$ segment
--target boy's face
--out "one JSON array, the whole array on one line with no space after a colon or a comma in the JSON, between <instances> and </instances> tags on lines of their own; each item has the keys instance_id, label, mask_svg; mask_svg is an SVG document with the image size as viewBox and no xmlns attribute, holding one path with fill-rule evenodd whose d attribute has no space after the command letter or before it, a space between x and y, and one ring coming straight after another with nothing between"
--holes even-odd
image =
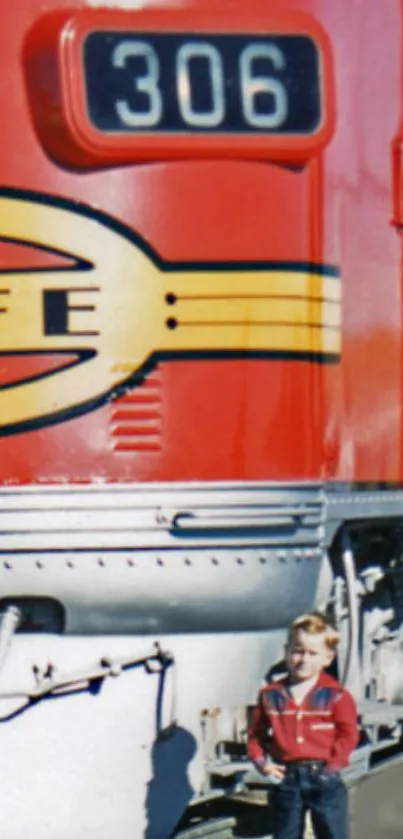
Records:
<instances>
[{"instance_id":1,"label":"boy's face","mask_svg":"<svg viewBox=\"0 0 403 839\"><path fill-rule=\"evenodd\" d=\"M296 631L290 639L285 649L285 658L290 676L292 681L297 682L301 682L318 676L321 671L330 664L334 657L334 653L330 651L326 645L324 633L310 634L301 629Z\"/></svg>"}]
</instances>

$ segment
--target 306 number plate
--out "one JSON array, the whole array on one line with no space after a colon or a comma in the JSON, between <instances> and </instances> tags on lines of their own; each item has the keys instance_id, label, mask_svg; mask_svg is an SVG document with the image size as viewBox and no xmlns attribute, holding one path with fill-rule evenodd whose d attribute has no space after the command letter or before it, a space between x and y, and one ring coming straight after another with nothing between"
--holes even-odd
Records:
<instances>
[{"instance_id":1,"label":"306 number plate","mask_svg":"<svg viewBox=\"0 0 403 839\"><path fill-rule=\"evenodd\" d=\"M303 164L323 150L332 138L336 124L332 43L320 23L311 15L295 12L277 16L263 1L260 15L239 1L224 15L215 13L213 3L198 8L142 9L126 12L91 9L44 14L28 34L24 52L25 74L36 130L48 154L64 164L86 168L154 161L189 159L209 159L281 161L287 165Z\"/></svg>"},{"instance_id":2,"label":"306 number plate","mask_svg":"<svg viewBox=\"0 0 403 839\"><path fill-rule=\"evenodd\" d=\"M176 133L188 132L217 133L256 133L309 135L317 130L321 121L320 58L313 39L303 35L251 36L95 31L87 36L83 48L87 108L91 124L102 132L113 133L149 132Z\"/></svg>"}]
</instances>

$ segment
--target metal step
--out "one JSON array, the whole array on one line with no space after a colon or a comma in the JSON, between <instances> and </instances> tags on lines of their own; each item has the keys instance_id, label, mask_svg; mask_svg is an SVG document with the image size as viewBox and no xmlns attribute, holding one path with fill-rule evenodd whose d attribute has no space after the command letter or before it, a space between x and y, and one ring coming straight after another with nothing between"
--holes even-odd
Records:
<instances>
[{"instance_id":1,"label":"metal step","mask_svg":"<svg viewBox=\"0 0 403 839\"><path fill-rule=\"evenodd\" d=\"M264 789L270 789L273 784L269 777L262 775L255 767L252 761L242 760L229 762L217 761L209 763L207 769L210 774L226 779L237 775L243 789L250 787ZM346 783L362 777L368 772L371 752L392 745L396 745L396 741L393 737L386 740L379 741L379 744L374 744L362 746L355 750L351 756L349 765L343 770L342 775Z\"/></svg>"},{"instance_id":2,"label":"metal step","mask_svg":"<svg viewBox=\"0 0 403 839\"><path fill-rule=\"evenodd\" d=\"M385 749L394 747L398 746L400 741L398 737L394 738L390 737L388 738L383 738L371 744L371 753L375 753L380 752Z\"/></svg>"},{"instance_id":3,"label":"metal step","mask_svg":"<svg viewBox=\"0 0 403 839\"><path fill-rule=\"evenodd\" d=\"M202 823L190 827L174 835L176 839L234 839L234 834L233 829L236 825L236 818L214 818Z\"/></svg>"},{"instance_id":4,"label":"metal step","mask_svg":"<svg viewBox=\"0 0 403 839\"><path fill-rule=\"evenodd\" d=\"M247 760L230 761L216 760L218 761L208 762L207 769L210 774L225 778L240 772L244 773L253 769L253 763Z\"/></svg>"},{"instance_id":5,"label":"metal step","mask_svg":"<svg viewBox=\"0 0 403 839\"><path fill-rule=\"evenodd\" d=\"M363 725L379 725L390 727L394 727L399 721L403 721L403 705L391 704L384 702L376 702L366 700L358 703L358 711Z\"/></svg>"}]
</instances>

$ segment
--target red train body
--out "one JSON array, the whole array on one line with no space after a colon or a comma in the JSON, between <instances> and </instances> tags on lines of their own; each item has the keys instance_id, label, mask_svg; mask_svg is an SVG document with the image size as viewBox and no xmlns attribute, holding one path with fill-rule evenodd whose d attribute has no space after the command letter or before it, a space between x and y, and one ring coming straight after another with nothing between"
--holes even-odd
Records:
<instances>
[{"instance_id":1,"label":"red train body","mask_svg":"<svg viewBox=\"0 0 403 839\"><path fill-rule=\"evenodd\" d=\"M201 837L228 839L235 821L215 822L205 804L241 789L247 800L256 780L243 752L247 712L269 663L281 657L287 623L300 612L318 608L330 611L341 632L338 672L358 699L362 729L371 745L357 750L351 771L355 779L368 771L372 752L401 743L403 728L401 662L403 645L402 250L402 3L397 0L225 0L173 0L159 4L151 0L17 0L6 12L0 34L1 153L0 158L0 678L0 711L4 754L0 832L4 838L79 839ZM177 674L176 715L166 719L168 670ZM18 796L29 787L23 809ZM12 639L12 656L2 669Z\"/></svg>"},{"instance_id":2,"label":"red train body","mask_svg":"<svg viewBox=\"0 0 403 839\"><path fill-rule=\"evenodd\" d=\"M4 338L1 343L2 409L1 480L13 484L66 481L291 480L317 479L341 482L399 482L401 478L401 310L400 305L401 257L398 198L398 153L392 158L392 146L399 133L401 87L400 7L397 2L376 11L383 19L379 27L360 5L283 1L272 14L265 3L255 2L247 11L232 7L217 20L213 3L191 3L162 11L126 12L85 9L81 3L57 3L52 11L27 2L11 10L13 38L5 27L2 34L3 98L7 112L2 131L2 184L21 207L15 214L22 217L24 200L40 205L55 197L73 220L58 236L49 235L51 225L58 226L57 208L48 211L21 243L23 220L5 233L1 248L3 282L21 268L29 299L26 312L16 311L11 330L3 309ZM245 139L237 153L228 141L217 151L199 136L180 149L137 150L119 148L111 164L107 151L80 151L67 135L54 141L57 118L56 63L39 61L45 50L56 52L65 10L68 22L72 17L88 28L127 26L132 13L136 26L227 31L252 31L255 20L269 28L271 19L293 20L296 12L307 13L327 34L329 72L323 92L329 131L305 151L284 148L253 151ZM97 266L108 254L102 252L102 226L111 223L136 234L164 269L190 267L189 288L200 270L267 266L268 270L331 269L340 279L341 311L320 309L313 282L300 288L301 299L286 307L289 279L278 279L276 314L262 295L258 317L260 332L267 326L266 348L246 333L227 351L210 345L209 328L225 346L227 325L214 322L214 300L206 301L207 321L189 352L164 353L156 330L140 360L127 335L141 325L141 283L126 263L126 273L104 290L103 312L92 316L73 309L92 304L85 297L85 278L80 277L74 300L75 274L62 273L54 286L66 292L55 336L46 333L46 276L30 271L71 266L82 253ZM248 324L256 286L227 315ZM100 228L98 241L85 250L91 215L96 216ZM121 322L106 349L99 345L113 316ZM36 324L30 342L13 336L20 322L22 332L28 319ZM118 298L126 284L132 286L125 311L119 310ZM82 95L78 69L68 95ZM140 376L119 396L122 388L132 368ZM93 374L94 356L100 357L107 372ZM119 327L126 335L126 346L118 347ZM111 376L109 368L120 363L123 371ZM190 314L206 321L206 310ZM360 131L351 130L359 115ZM175 303L166 312L176 314Z\"/></svg>"}]
</instances>

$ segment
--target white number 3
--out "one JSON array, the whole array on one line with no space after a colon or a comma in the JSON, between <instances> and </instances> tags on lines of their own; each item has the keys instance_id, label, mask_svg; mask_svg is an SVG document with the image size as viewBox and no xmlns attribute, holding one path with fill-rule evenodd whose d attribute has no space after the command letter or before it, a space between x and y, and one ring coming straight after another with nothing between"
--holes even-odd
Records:
<instances>
[{"instance_id":1,"label":"white number 3","mask_svg":"<svg viewBox=\"0 0 403 839\"><path fill-rule=\"evenodd\" d=\"M158 57L154 49L149 43L140 41L135 42L126 40L118 44L112 52L112 65L117 68L124 68L127 58L141 56L145 61L147 74L134 77L134 86L136 91L145 94L148 100L148 110L134 111L125 100L117 100L115 104L116 110L122 123L131 128L150 127L155 126L160 122L162 114L162 98L158 84L160 72Z\"/></svg>"}]
</instances>

